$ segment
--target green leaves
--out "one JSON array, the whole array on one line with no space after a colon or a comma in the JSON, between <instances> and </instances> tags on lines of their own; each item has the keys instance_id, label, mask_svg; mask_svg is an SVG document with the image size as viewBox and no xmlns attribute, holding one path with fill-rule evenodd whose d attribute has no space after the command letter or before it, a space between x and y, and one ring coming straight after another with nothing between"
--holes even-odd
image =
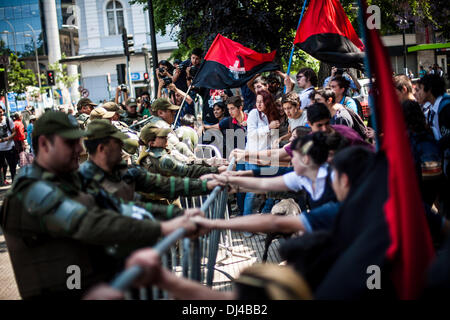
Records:
<instances>
[{"instance_id":1,"label":"green leaves","mask_svg":"<svg viewBox=\"0 0 450 320\"><path fill-rule=\"evenodd\" d=\"M10 56L10 64L8 72L8 79L9 91L19 94L25 93L28 86L37 86L37 80L35 75L33 71L25 68L25 62L19 61L17 56L11 53Z\"/></svg>"}]
</instances>

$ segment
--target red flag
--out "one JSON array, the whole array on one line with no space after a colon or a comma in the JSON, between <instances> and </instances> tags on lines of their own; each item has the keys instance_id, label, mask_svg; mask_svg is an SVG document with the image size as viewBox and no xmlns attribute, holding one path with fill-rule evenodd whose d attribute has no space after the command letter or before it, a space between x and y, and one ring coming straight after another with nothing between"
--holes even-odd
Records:
<instances>
[{"instance_id":1,"label":"red flag","mask_svg":"<svg viewBox=\"0 0 450 320\"><path fill-rule=\"evenodd\" d=\"M296 34L294 42L298 47L319 60L325 62L332 64L338 67L353 67L362 68L363 64L363 54L364 46L355 31L338 0L312 0L307 9Z\"/></svg>"},{"instance_id":2,"label":"red flag","mask_svg":"<svg viewBox=\"0 0 450 320\"><path fill-rule=\"evenodd\" d=\"M393 267L392 278L398 294L401 299L412 299L417 298L424 284L426 271L434 255L433 246L426 219L421 195L416 177L411 149L401 107L394 89L392 78L391 62L378 34L375 29L369 30L366 27L367 39L366 45L372 74L375 78L374 91L380 93L375 96L378 121L384 133L381 148L385 152L388 162L388 199L384 206L384 211L391 238L391 243L386 254ZM363 1L363 11L366 12L367 4ZM365 12L365 21L369 18Z\"/></svg>"},{"instance_id":3,"label":"red flag","mask_svg":"<svg viewBox=\"0 0 450 320\"><path fill-rule=\"evenodd\" d=\"M273 62L276 54L276 50L269 53L259 53L225 37L218 34L208 51L205 57L201 67L194 80L193 85L199 87L203 87L216 89L235 88L239 87L245 84L256 74L266 71L276 70L280 67Z\"/></svg>"}]
</instances>

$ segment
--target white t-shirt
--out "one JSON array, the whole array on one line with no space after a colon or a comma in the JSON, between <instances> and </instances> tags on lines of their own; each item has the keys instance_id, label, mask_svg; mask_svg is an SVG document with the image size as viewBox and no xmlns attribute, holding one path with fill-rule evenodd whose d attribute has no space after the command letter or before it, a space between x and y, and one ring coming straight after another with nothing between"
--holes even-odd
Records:
<instances>
[{"instance_id":1,"label":"white t-shirt","mask_svg":"<svg viewBox=\"0 0 450 320\"><path fill-rule=\"evenodd\" d=\"M291 131L292 131L296 128L300 126L305 126L307 121L306 115L306 111L303 111L302 115L299 118L295 119L288 118L290 119L288 119Z\"/></svg>"},{"instance_id":2,"label":"white t-shirt","mask_svg":"<svg viewBox=\"0 0 450 320\"><path fill-rule=\"evenodd\" d=\"M301 92L299 96L299 98L301 103L300 107L306 114L305 110L311 103L309 96L314 89L314 87L309 87Z\"/></svg>"},{"instance_id":3,"label":"white t-shirt","mask_svg":"<svg viewBox=\"0 0 450 320\"><path fill-rule=\"evenodd\" d=\"M276 135L278 130L273 130L269 129L269 122L267 116L262 112L260 112L255 108L249 112L247 120L247 139L246 150L251 151L260 151L270 149L271 147L272 140L277 138L278 136Z\"/></svg>"},{"instance_id":4,"label":"white t-shirt","mask_svg":"<svg viewBox=\"0 0 450 320\"><path fill-rule=\"evenodd\" d=\"M303 176L298 176L294 171L283 175L284 182L289 189L293 191L297 192L303 189L310 194L312 199L315 201L321 198L325 190L328 170L328 163L324 163L319 169L316 178L316 186L313 191L312 185L312 181L308 178Z\"/></svg>"},{"instance_id":5,"label":"white t-shirt","mask_svg":"<svg viewBox=\"0 0 450 320\"><path fill-rule=\"evenodd\" d=\"M14 124L12 120L10 118L9 120L9 129L7 123L6 125L6 116L2 116L4 117L0 123L0 138L5 138L11 135L14 128ZM0 151L6 151L11 150L14 146L14 142L12 138L11 140L0 143ZM11 130L9 130L10 127Z\"/></svg>"}]
</instances>

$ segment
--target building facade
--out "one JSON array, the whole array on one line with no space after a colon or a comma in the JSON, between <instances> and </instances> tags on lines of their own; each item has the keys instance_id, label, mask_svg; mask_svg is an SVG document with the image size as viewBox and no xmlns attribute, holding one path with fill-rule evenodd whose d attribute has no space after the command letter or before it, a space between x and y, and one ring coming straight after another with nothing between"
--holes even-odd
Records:
<instances>
[{"instance_id":1,"label":"building facade","mask_svg":"<svg viewBox=\"0 0 450 320\"><path fill-rule=\"evenodd\" d=\"M152 77L147 54L144 53L145 49L151 50L151 44L148 12L144 10L144 5L130 5L126 0L76 0L78 23L79 51L77 56L65 59L61 62L79 65L81 74L80 85L89 98L95 102L113 99L118 85L116 65L126 63L126 58L124 54L122 38L122 28L125 27L129 35L133 35L135 53L130 60L130 69L134 90L134 96L138 96L141 91L148 91L153 92L144 81L143 75L146 71ZM177 48L176 42L170 39L169 35L165 36L157 35L158 60L167 59L173 50Z\"/></svg>"}]
</instances>

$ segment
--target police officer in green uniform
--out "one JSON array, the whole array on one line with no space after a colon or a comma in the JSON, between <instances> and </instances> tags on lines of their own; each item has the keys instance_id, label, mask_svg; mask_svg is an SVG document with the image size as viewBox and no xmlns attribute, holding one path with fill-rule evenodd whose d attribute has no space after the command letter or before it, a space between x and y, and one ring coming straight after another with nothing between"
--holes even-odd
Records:
<instances>
[{"instance_id":1,"label":"police officer in green uniform","mask_svg":"<svg viewBox=\"0 0 450 320\"><path fill-rule=\"evenodd\" d=\"M129 98L126 102L125 104L126 108L126 112L122 116L121 121L122 121L129 126L130 126L135 122L142 120L142 116L137 112L137 103L135 99L133 98Z\"/></svg>"},{"instance_id":2,"label":"police officer in green uniform","mask_svg":"<svg viewBox=\"0 0 450 320\"><path fill-rule=\"evenodd\" d=\"M175 154L172 155L181 161L187 161L191 158L195 158L194 154L185 143L180 140L176 133L172 130L171 126L175 119L176 114L180 107L172 104L165 98L159 98L153 102L152 107L153 118L151 119L150 123L155 125L157 127L170 129L168 137L168 149L172 151L172 150L176 150L183 155L188 158L183 158L179 157Z\"/></svg>"},{"instance_id":3,"label":"police officer in green uniform","mask_svg":"<svg viewBox=\"0 0 450 320\"><path fill-rule=\"evenodd\" d=\"M196 228L187 215L164 222L145 220L139 220L99 206L98 200L84 190L78 171L78 159L82 149L80 138L88 134L80 129L75 118L64 113L51 111L41 116L36 122L33 132L33 146L36 157L33 164L23 167L17 175L11 188L7 193L0 213L0 222L7 244L19 291L23 299L71 299L80 298L87 289L94 284L110 280L117 267L114 260L106 254L105 247L116 244L138 247L151 245L162 235L167 235L182 226L192 233ZM71 282L67 278L75 272L80 281Z\"/></svg>"},{"instance_id":4,"label":"police officer in green uniform","mask_svg":"<svg viewBox=\"0 0 450 320\"><path fill-rule=\"evenodd\" d=\"M87 98L81 98L77 104L77 108L78 114L77 112L76 118L81 129L85 129L87 125L90 115L91 111L98 105L94 103L89 99Z\"/></svg>"},{"instance_id":5,"label":"police officer in green uniform","mask_svg":"<svg viewBox=\"0 0 450 320\"><path fill-rule=\"evenodd\" d=\"M125 202L142 200L135 191L156 194L174 201L178 196L194 196L207 194L219 184L209 181L189 178L167 177L152 173L139 166L128 166L121 161L121 150L129 137L121 132L107 121L103 120L94 120L88 126L89 133L84 143L90 158L80 166L79 172L94 193L99 189L103 189L117 198ZM136 205L140 205L152 213L155 217L165 219L184 214L184 210L172 205L159 205L151 202L141 203L137 202Z\"/></svg>"},{"instance_id":6,"label":"police officer in green uniform","mask_svg":"<svg viewBox=\"0 0 450 320\"><path fill-rule=\"evenodd\" d=\"M167 148L168 140L168 136L171 130L167 128L161 128L156 125L149 123L141 131L140 138L148 148L146 151L142 152L137 163L151 172L158 173L168 176L176 176L198 178L203 175L211 173L221 173L227 169L225 166L217 167L193 164L189 165L183 163L179 161L172 156Z\"/></svg>"}]
</instances>

